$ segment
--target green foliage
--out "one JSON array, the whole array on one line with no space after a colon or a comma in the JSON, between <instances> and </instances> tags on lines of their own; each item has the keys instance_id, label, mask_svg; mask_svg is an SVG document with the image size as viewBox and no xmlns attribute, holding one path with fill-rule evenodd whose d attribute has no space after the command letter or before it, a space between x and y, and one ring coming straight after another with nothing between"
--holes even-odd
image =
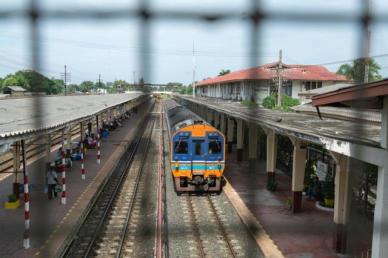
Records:
<instances>
[{"instance_id":1,"label":"green foliage","mask_svg":"<svg viewBox=\"0 0 388 258\"><path fill-rule=\"evenodd\" d=\"M8 201L9 203L13 203L17 201L18 199L16 195L15 194L11 194L9 195L8 196Z\"/></svg>"},{"instance_id":2,"label":"green foliage","mask_svg":"<svg viewBox=\"0 0 388 258\"><path fill-rule=\"evenodd\" d=\"M308 159L306 163L305 168L304 185L307 187L311 187L313 182L312 177L315 173L315 161L311 159Z\"/></svg>"},{"instance_id":3,"label":"green foliage","mask_svg":"<svg viewBox=\"0 0 388 258\"><path fill-rule=\"evenodd\" d=\"M1 88L4 88L6 86L20 86L24 87L27 91L32 92L44 92L47 94L57 94L62 93L64 88L63 85L63 81L55 79L54 78L50 79L39 73L31 70L24 70L16 72L15 74L9 74L2 80L1 84Z\"/></svg>"},{"instance_id":4,"label":"green foliage","mask_svg":"<svg viewBox=\"0 0 388 258\"><path fill-rule=\"evenodd\" d=\"M287 95L283 95L282 98L282 109L285 111L290 111L290 107L298 105L300 105L300 101L297 99L295 99Z\"/></svg>"},{"instance_id":5,"label":"green foliage","mask_svg":"<svg viewBox=\"0 0 388 258\"><path fill-rule=\"evenodd\" d=\"M243 105L249 107L256 107L259 105L255 102L250 100L244 100L240 103Z\"/></svg>"},{"instance_id":6,"label":"green foliage","mask_svg":"<svg viewBox=\"0 0 388 258\"><path fill-rule=\"evenodd\" d=\"M76 92L80 91L80 89L78 85L76 84L69 84L71 85L67 85L67 93L70 94L74 94Z\"/></svg>"},{"instance_id":7,"label":"green foliage","mask_svg":"<svg viewBox=\"0 0 388 258\"><path fill-rule=\"evenodd\" d=\"M364 82L365 67L365 63L364 59L357 59L352 62L352 64L345 64L341 65L337 71L337 74L340 74L346 76L348 80L353 80L360 83ZM376 63L374 59L369 59L369 68L368 81L371 82L379 80L383 79L382 78L382 77L379 73L381 69L380 64Z\"/></svg>"},{"instance_id":8,"label":"green foliage","mask_svg":"<svg viewBox=\"0 0 388 258\"><path fill-rule=\"evenodd\" d=\"M323 183L323 190L324 198L329 199L334 199L334 195L335 187L334 180L333 178L328 176L328 177Z\"/></svg>"},{"instance_id":9,"label":"green foliage","mask_svg":"<svg viewBox=\"0 0 388 258\"><path fill-rule=\"evenodd\" d=\"M228 69L222 69L219 73L218 77L219 76L222 76L230 73L231 71Z\"/></svg>"},{"instance_id":10,"label":"green foliage","mask_svg":"<svg viewBox=\"0 0 388 258\"><path fill-rule=\"evenodd\" d=\"M188 95L192 95L193 93L193 89L192 85L190 85L186 87L185 92L184 94Z\"/></svg>"},{"instance_id":11,"label":"green foliage","mask_svg":"<svg viewBox=\"0 0 388 258\"><path fill-rule=\"evenodd\" d=\"M181 94L184 94L191 95L193 90L192 85L190 85L186 86L181 83L177 82L170 82L166 84L167 85L154 90L167 91L169 91Z\"/></svg>"},{"instance_id":12,"label":"green foliage","mask_svg":"<svg viewBox=\"0 0 388 258\"><path fill-rule=\"evenodd\" d=\"M287 95L283 95L282 98L282 105L280 109L284 111L290 111L290 108L293 106L299 105L300 103L301 102L297 99L295 99ZM276 105L277 101L277 95L275 94L271 94L273 95L268 96L263 100L262 104L264 108L273 109L277 109Z\"/></svg>"},{"instance_id":13,"label":"green foliage","mask_svg":"<svg viewBox=\"0 0 388 258\"><path fill-rule=\"evenodd\" d=\"M276 104L276 98L274 94L270 94L272 95L265 97L262 103L262 104L264 108L271 109L275 108Z\"/></svg>"},{"instance_id":14,"label":"green foliage","mask_svg":"<svg viewBox=\"0 0 388 258\"><path fill-rule=\"evenodd\" d=\"M83 81L79 86L81 92L85 93L87 92L91 92L94 88L95 90L95 87L94 82L90 81Z\"/></svg>"}]
</instances>

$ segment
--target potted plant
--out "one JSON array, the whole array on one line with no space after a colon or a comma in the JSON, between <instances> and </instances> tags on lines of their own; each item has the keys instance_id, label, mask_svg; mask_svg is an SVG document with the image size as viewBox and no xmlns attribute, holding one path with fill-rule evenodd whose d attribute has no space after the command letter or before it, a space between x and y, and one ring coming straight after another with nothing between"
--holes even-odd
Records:
<instances>
[{"instance_id":1,"label":"potted plant","mask_svg":"<svg viewBox=\"0 0 388 258\"><path fill-rule=\"evenodd\" d=\"M20 205L20 201L15 194L10 194L12 195L8 195L8 200L5 204L5 208L8 209L15 209L19 207Z\"/></svg>"},{"instance_id":2,"label":"potted plant","mask_svg":"<svg viewBox=\"0 0 388 258\"><path fill-rule=\"evenodd\" d=\"M324 201L324 206L331 208L335 207L334 206L334 180L330 178L327 178L323 185Z\"/></svg>"}]
</instances>

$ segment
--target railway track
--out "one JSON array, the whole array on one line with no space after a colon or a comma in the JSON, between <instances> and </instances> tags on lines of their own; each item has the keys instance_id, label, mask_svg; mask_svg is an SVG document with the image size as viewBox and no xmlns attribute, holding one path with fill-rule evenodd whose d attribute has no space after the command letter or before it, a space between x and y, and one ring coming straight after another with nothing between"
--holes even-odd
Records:
<instances>
[{"instance_id":1,"label":"railway track","mask_svg":"<svg viewBox=\"0 0 388 258\"><path fill-rule=\"evenodd\" d=\"M136 204L136 200L144 187L140 182L141 175L153 130L155 118L151 117L148 121L143 124L138 131L133 142L128 147L125 153L108 181L97 197L95 202L86 217L78 232L77 236L73 241L67 250L64 256L69 257L86 257L90 256L113 257L120 257L126 249L121 248L126 244L126 237L131 220L136 217L137 212Z\"/></svg>"},{"instance_id":2,"label":"railway track","mask_svg":"<svg viewBox=\"0 0 388 258\"><path fill-rule=\"evenodd\" d=\"M238 241L234 240L226 228L231 225L224 225L227 223L222 212L214 202L213 198L217 198L210 195L199 196L186 194L185 198L181 198L181 203L184 213L185 221L190 223L191 229L191 234L188 236L192 236L188 242L189 249L191 254L190 257L244 257L244 254L240 250Z\"/></svg>"}]
</instances>

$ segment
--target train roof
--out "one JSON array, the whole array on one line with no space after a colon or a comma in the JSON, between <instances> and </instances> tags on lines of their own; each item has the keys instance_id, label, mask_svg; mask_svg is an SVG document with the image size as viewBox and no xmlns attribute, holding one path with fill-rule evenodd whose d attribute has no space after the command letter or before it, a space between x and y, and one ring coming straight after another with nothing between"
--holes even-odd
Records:
<instances>
[{"instance_id":1,"label":"train roof","mask_svg":"<svg viewBox=\"0 0 388 258\"><path fill-rule=\"evenodd\" d=\"M186 126L194 124L194 121L202 120L204 124L208 124L204 121L203 121L201 117L200 117L183 106L179 104L173 100L170 99L165 101L165 107L171 130L175 131Z\"/></svg>"}]
</instances>

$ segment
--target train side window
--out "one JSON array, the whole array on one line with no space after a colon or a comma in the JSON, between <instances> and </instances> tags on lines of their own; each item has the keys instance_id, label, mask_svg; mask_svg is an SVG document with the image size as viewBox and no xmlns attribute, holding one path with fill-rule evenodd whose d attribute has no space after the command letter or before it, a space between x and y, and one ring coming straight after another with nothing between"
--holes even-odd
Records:
<instances>
[{"instance_id":1,"label":"train side window","mask_svg":"<svg viewBox=\"0 0 388 258\"><path fill-rule=\"evenodd\" d=\"M185 141L178 141L174 143L174 152L177 154L188 154L188 143Z\"/></svg>"},{"instance_id":2,"label":"train side window","mask_svg":"<svg viewBox=\"0 0 388 258\"><path fill-rule=\"evenodd\" d=\"M214 140L209 142L208 150L209 154L217 154L221 153L222 149L221 141L218 141Z\"/></svg>"}]
</instances>

